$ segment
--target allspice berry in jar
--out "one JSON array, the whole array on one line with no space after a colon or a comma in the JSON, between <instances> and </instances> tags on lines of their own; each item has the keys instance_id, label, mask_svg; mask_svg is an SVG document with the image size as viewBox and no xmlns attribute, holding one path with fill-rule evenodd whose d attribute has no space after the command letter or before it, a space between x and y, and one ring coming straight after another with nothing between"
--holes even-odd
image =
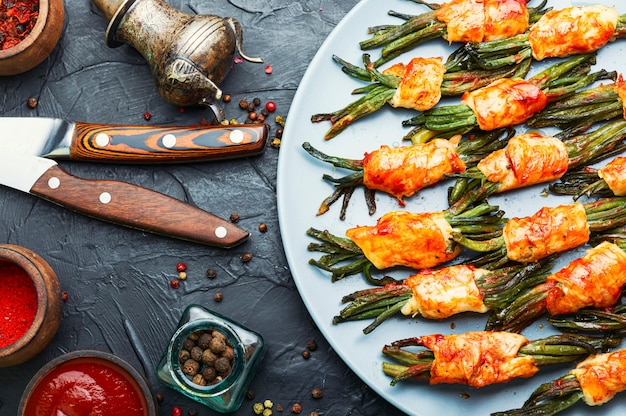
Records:
<instances>
[{"instance_id":1,"label":"allspice berry in jar","mask_svg":"<svg viewBox=\"0 0 626 416\"><path fill-rule=\"evenodd\" d=\"M169 387L213 409L223 413L233 412L241 406L249 383L264 354L265 347L263 338L257 333L236 322L198 305L190 305L185 311L157 368L157 375L160 381Z\"/></svg>"}]
</instances>

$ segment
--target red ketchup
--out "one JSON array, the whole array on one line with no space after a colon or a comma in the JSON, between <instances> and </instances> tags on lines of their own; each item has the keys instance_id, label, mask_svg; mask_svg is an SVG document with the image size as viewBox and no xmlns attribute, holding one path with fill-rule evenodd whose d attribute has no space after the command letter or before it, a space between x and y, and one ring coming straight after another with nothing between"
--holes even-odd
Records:
<instances>
[{"instance_id":1,"label":"red ketchup","mask_svg":"<svg viewBox=\"0 0 626 416\"><path fill-rule=\"evenodd\" d=\"M76 359L60 364L49 372L39 381L30 395L24 412L24 416L49 415L58 415L77 416L81 415L100 416L134 416L147 414L147 405L146 400L136 382L114 365L106 362L100 362L89 359Z\"/></svg>"}]
</instances>

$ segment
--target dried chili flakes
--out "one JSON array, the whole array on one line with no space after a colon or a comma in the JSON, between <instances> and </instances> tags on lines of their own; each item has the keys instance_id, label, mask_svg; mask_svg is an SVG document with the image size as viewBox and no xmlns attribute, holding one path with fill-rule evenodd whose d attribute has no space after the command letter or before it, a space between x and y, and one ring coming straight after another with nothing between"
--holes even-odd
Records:
<instances>
[{"instance_id":1,"label":"dried chili flakes","mask_svg":"<svg viewBox=\"0 0 626 416\"><path fill-rule=\"evenodd\" d=\"M36 23L39 12L39 0L0 0L0 50L8 49L16 45L30 33Z\"/></svg>"}]
</instances>

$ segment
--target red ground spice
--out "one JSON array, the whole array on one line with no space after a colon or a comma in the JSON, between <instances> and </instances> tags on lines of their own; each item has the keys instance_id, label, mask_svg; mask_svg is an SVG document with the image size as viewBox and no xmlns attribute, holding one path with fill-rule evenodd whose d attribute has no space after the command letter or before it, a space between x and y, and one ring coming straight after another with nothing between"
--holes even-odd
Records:
<instances>
[{"instance_id":1,"label":"red ground spice","mask_svg":"<svg viewBox=\"0 0 626 416\"><path fill-rule=\"evenodd\" d=\"M25 271L16 265L7 263L0 264L0 348L6 347L19 339L30 327L34 319L37 309L37 295L33 282Z\"/></svg>"},{"instance_id":2,"label":"red ground spice","mask_svg":"<svg viewBox=\"0 0 626 416\"><path fill-rule=\"evenodd\" d=\"M39 11L39 0L2 0L0 3L0 50L8 49L16 45L30 33L36 23Z\"/></svg>"}]
</instances>

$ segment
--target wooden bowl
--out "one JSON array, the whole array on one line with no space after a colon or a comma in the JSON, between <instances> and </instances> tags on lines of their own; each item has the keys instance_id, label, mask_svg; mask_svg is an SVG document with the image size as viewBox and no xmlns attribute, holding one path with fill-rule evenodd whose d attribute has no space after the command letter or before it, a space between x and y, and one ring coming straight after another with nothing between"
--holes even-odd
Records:
<instances>
[{"instance_id":1,"label":"wooden bowl","mask_svg":"<svg viewBox=\"0 0 626 416\"><path fill-rule=\"evenodd\" d=\"M35 24L31 32L19 43L13 47L4 50L0 50L0 76L14 75L25 72L33 68L45 60L49 55L57 44L62 32L64 23L64 9L63 0L39 0L39 15Z\"/></svg>"},{"instance_id":2,"label":"wooden bowl","mask_svg":"<svg viewBox=\"0 0 626 416\"><path fill-rule=\"evenodd\" d=\"M0 367L8 367L20 364L34 357L46 347L56 334L62 318L62 292L56 274L46 261L37 254L26 248L15 245L5 244L0 246L0 265L15 265L20 267L30 278L34 286L37 298L37 306L33 322L23 335L12 343L0 348Z\"/></svg>"},{"instance_id":3,"label":"wooden bowl","mask_svg":"<svg viewBox=\"0 0 626 416\"><path fill-rule=\"evenodd\" d=\"M110 353L92 350L82 350L64 354L52 360L37 372L30 381L21 397L17 415L24 416L43 413L48 414L110 414L130 416L157 416L156 401L144 376L124 360Z\"/></svg>"}]
</instances>

